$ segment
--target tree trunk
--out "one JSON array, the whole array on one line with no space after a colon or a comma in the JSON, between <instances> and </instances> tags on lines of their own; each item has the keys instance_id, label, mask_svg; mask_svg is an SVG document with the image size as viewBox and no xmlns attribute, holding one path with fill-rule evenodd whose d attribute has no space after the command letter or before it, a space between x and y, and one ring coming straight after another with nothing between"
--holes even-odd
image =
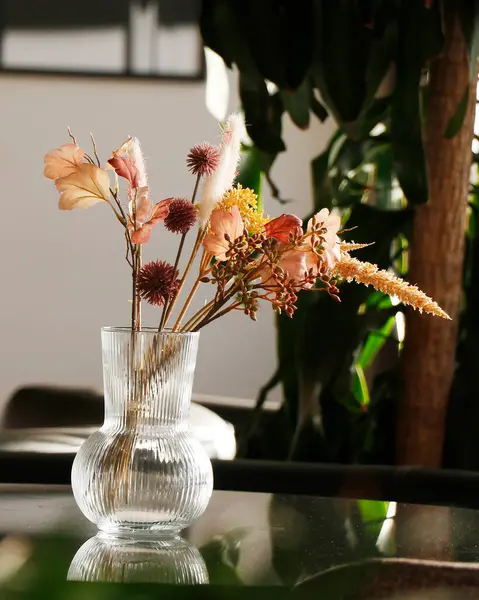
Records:
<instances>
[{"instance_id":1,"label":"tree trunk","mask_svg":"<svg viewBox=\"0 0 479 600\"><path fill-rule=\"evenodd\" d=\"M457 15L454 10L455 0L450 0L446 5L446 44L443 54L432 63L426 111L425 143L429 172L430 203L417 209L414 223L413 240L410 257L409 280L435 299L453 320L449 321L408 311L403 363L404 388L398 416L397 445L397 458L399 464L439 467L442 461L446 411L454 373L456 341L462 285L462 273L465 245L465 228L475 100L475 85L470 85L470 97L465 120L461 129L452 140L444 137L449 120L454 114L469 82L469 67L464 40Z\"/></svg>"}]
</instances>

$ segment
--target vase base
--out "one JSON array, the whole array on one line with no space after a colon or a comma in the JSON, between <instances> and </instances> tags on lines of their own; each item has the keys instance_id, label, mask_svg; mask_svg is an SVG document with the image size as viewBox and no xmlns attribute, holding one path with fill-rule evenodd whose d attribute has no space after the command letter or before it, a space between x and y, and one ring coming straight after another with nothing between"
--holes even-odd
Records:
<instances>
[{"instance_id":1,"label":"vase base","mask_svg":"<svg viewBox=\"0 0 479 600\"><path fill-rule=\"evenodd\" d=\"M145 538L149 539L154 538L158 539L162 537L168 538L176 535L187 526L187 523L180 523L171 521L171 515L138 511L122 511L120 516L117 512L117 517L121 516L120 522L115 522L109 521L102 523L97 523L99 531L103 534L112 537L124 537Z\"/></svg>"},{"instance_id":2,"label":"vase base","mask_svg":"<svg viewBox=\"0 0 479 600\"><path fill-rule=\"evenodd\" d=\"M142 529L122 527L121 528L99 529L97 537L104 540L130 540L133 542L154 542L166 540L170 541L180 539L180 535L181 529Z\"/></svg>"}]
</instances>

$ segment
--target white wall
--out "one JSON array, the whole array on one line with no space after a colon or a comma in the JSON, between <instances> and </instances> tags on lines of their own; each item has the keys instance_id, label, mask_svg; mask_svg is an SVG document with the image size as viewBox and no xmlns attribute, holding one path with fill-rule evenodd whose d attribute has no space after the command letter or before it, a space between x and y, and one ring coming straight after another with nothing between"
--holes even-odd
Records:
<instances>
[{"instance_id":1,"label":"white wall","mask_svg":"<svg viewBox=\"0 0 479 600\"><path fill-rule=\"evenodd\" d=\"M2 230L0 240L0 404L17 386L35 383L90 387L100 390L102 385L99 331L101 326L128 324L130 279L124 256L122 232L106 205L98 205L87 211L60 212L57 208L58 196L52 183L42 177L44 152L68 141L65 126L70 125L81 144L87 146L89 131L94 132L103 161L131 133L139 138L147 156L153 197L158 200L170 196L190 195L193 182L184 165L184 158L191 144L218 138L217 124L205 108L203 84L190 83L180 84L118 80L6 76L0 78L0 167ZM271 373L275 364L275 339L272 311L265 305L255 325L240 313L222 319L203 331L195 385L195 392L253 399L259 387ZM286 209L304 215L311 206L309 160L320 152L329 135L331 126L322 127L315 123L308 133L300 132L288 121L284 124L288 152L277 161L274 175L284 195L298 201ZM178 240L159 226L147 251L147 257L172 259ZM282 207L266 198L266 209L273 215L281 214ZM149 312L146 317L152 325L158 319Z\"/></svg>"}]
</instances>

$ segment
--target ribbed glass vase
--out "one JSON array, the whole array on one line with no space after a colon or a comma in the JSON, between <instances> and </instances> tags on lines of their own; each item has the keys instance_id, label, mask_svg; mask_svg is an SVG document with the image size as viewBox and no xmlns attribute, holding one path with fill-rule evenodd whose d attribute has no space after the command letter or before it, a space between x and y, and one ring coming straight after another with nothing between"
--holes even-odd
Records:
<instances>
[{"instance_id":1,"label":"ribbed glass vase","mask_svg":"<svg viewBox=\"0 0 479 600\"><path fill-rule=\"evenodd\" d=\"M72 469L72 487L77 504L86 517L101 530L114 535L170 534L189 526L205 511L211 495L213 478L210 460L200 443L190 434L188 426L189 411L199 337L199 333L159 333L153 329L144 329L136 333L127 328L103 328L102 333L102 346L105 402L105 418L103 426L82 445L74 461Z\"/></svg>"}]
</instances>

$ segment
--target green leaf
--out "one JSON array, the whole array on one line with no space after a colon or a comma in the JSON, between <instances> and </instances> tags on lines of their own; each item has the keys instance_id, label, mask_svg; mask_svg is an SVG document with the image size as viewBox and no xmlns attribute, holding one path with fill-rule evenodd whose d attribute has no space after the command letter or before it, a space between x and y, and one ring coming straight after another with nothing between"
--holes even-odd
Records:
<instances>
[{"instance_id":1,"label":"green leaf","mask_svg":"<svg viewBox=\"0 0 479 600\"><path fill-rule=\"evenodd\" d=\"M203 0L201 9L200 20L200 31L204 44L222 57L227 66L231 68L234 61L235 52L228 45L228 38L221 34L230 26L232 20L231 15L230 8L227 3L222 2L218 0Z\"/></svg>"},{"instance_id":2,"label":"green leaf","mask_svg":"<svg viewBox=\"0 0 479 600\"><path fill-rule=\"evenodd\" d=\"M315 4L315 16L314 21L316 29L315 36L316 42L311 71L315 85L319 90L324 101L341 126L356 120L364 103L366 91L365 74L369 56L369 48L371 33L365 26L360 17L350 3L319 0Z\"/></svg>"},{"instance_id":3,"label":"green leaf","mask_svg":"<svg viewBox=\"0 0 479 600\"><path fill-rule=\"evenodd\" d=\"M312 0L303 0L300 4L294 0L263 0L259 2L255 0L244 0L236 3L238 7L238 20L236 27L243 31L256 64L263 77L268 80L273 82L282 89L296 89L302 82L309 68L313 50L313 25Z\"/></svg>"},{"instance_id":4,"label":"green leaf","mask_svg":"<svg viewBox=\"0 0 479 600\"><path fill-rule=\"evenodd\" d=\"M470 91L470 87L471 86L467 85L462 97L457 107L455 114L451 117L449 121L446 129L445 136L448 139L452 139L459 131L462 127L467 111L469 99Z\"/></svg>"},{"instance_id":5,"label":"green leaf","mask_svg":"<svg viewBox=\"0 0 479 600\"><path fill-rule=\"evenodd\" d=\"M379 330L371 332L368 337L357 360L356 365L361 367L361 369L365 370L372 364L394 328L395 321L395 317L391 316Z\"/></svg>"},{"instance_id":6,"label":"green leaf","mask_svg":"<svg viewBox=\"0 0 479 600\"><path fill-rule=\"evenodd\" d=\"M375 206L382 208L391 208L389 200L391 194L392 180L392 159L390 145L379 136L369 137L362 141L352 140L346 137L338 139L331 149L329 162L330 186L333 192L334 206L349 206L354 202L360 202L367 189L370 203Z\"/></svg>"},{"instance_id":7,"label":"green leaf","mask_svg":"<svg viewBox=\"0 0 479 600\"><path fill-rule=\"evenodd\" d=\"M319 155L311 161L311 172L313 184L314 202L314 211L317 212L325 207L331 210L332 202L331 183L329 177L329 171L332 152L337 143L342 143L346 138L339 129L333 135L326 149Z\"/></svg>"},{"instance_id":8,"label":"green leaf","mask_svg":"<svg viewBox=\"0 0 479 600\"><path fill-rule=\"evenodd\" d=\"M358 500L357 502L363 523L375 522L382 521L387 517L389 502L385 501L380 501Z\"/></svg>"},{"instance_id":9,"label":"green leaf","mask_svg":"<svg viewBox=\"0 0 479 600\"><path fill-rule=\"evenodd\" d=\"M281 88L287 87L285 74L284 55L284 49L281 43L284 24L278 3L273 0L264 0L260 2L255 2L251 0L242 0L242 14L238 13L238 20L235 26L241 30L246 39L256 65L263 78L273 82Z\"/></svg>"},{"instance_id":10,"label":"green leaf","mask_svg":"<svg viewBox=\"0 0 479 600\"><path fill-rule=\"evenodd\" d=\"M391 98L387 97L387 98L374 99L368 110L361 114L355 126L355 129L359 138L364 138L370 135L371 131L379 122L384 124L389 122L390 116Z\"/></svg>"},{"instance_id":11,"label":"green leaf","mask_svg":"<svg viewBox=\"0 0 479 600\"><path fill-rule=\"evenodd\" d=\"M260 152L261 164L261 168L264 175L266 181L270 187L270 191L272 198L276 199L280 204L285 204L289 202L289 200L282 197L280 191L278 187L273 180L271 174L271 170L274 163L276 159L277 155L276 153L270 153L262 151Z\"/></svg>"},{"instance_id":12,"label":"green leaf","mask_svg":"<svg viewBox=\"0 0 479 600\"><path fill-rule=\"evenodd\" d=\"M375 548L383 525L387 517L389 502L364 500L358 500L357 503L362 523L362 537L364 538L363 543L366 542L368 548Z\"/></svg>"},{"instance_id":13,"label":"green leaf","mask_svg":"<svg viewBox=\"0 0 479 600\"><path fill-rule=\"evenodd\" d=\"M370 404L370 399L368 386L364 372L363 368L360 364L356 363L354 366L354 372L351 383L351 389L354 397L358 403L362 407L366 407Z\"/></svg>"},{"instance_id":14,"label":"green leaf","mask_svg":"<svg viewBox=\"0 0 479 600\"><path fill-rule=\"evenodd\" d=\"M200 32L202 36L204 45L210 48L222 57L228 67L232 68L233 62L237 65L240 72L247 73L251 76L259 77L260 74L242 30L237 27L238 19L238 10L241 15L240 7L234 2L222 0L203 0L200 18Z\"/></svg>"},{"instance_id":15,"label":"green leaf","mask_svg":"<svg viewBox=\"0 0 479 600\"><path fill-rule=\"evenodd\" d=\"M282 128L282 116L284 109L279 93L269 95L265 81L259 77L245 73L240 73L239 88L241 101L244 111L248 134L259 149L270 154L276 154L285 150L285 146L281 136Z\"/></svg>"},{"instance_id":16,"label":"green leaf","mask_svg":"<svg viewBox=\"0 0 479 600\"><path fill-rule=\"evenodd\" d=\"M298 87L296 91L287 91L281 92L281 97L285 108L292 120L299 128L304 130L309 127L310 117L310 107L311 89L309 80L305 79L302 84Z\"/></svg>"},{"instance_id":17,"label":"green leaf","mask_svg":"<svg viewBox=\"0 0 479 600\"><path fill-rule=\"evenodd\" d=\"M425 55L429 53L423 43L424 39L424 31L428 24L423 11L428 11L420 0L414 0L403 6L399 26L399 43L396 84L391 107L391 125L390 129L392 145L394 168L399 182L408 201L413 204L425 204L428 199L428 189L426 159L423 147L420 96L420 84L421 74L425 59Z\"/></svg>"},{"instance_id":18,"label":"green leaf","mask_svg":"<svg viewBox=\"0 0 479 600\"><path fill-rule=\"evenodd\" d=\"M374 291L369 297L366 306L369 308L381 308L379 309L390 308L392 305L391 298L382 292L378 291Z\"/></svg>"},{"instance_id":19,"label":"green leaf","mask_svg":"<svg viewBox=\"0 0 479 600\"><path fill-rule=\"evenodd\" d=\"M393 208L392 196L393 178L393 158L391 144L382 144L374 147L375 151L374 155L369 158L375 165L375 177L373 182L375 189L375 205L379 208L384 210Z\"/></svg>"},{"instance_id":20,"label":"green leaf","mask_svg":"<svg viewBox=\"0 0 479 600\"><path fill-rule=\"evenodd\" d=\"M285 73L288 89L296 89L302 83L307 74L310 70L314 48L314 0L302 0L300 3L295 0L283 0L283 3L273 0L276 6L282 4L284 30L283 28L282 44L285 50ZM257 0L251 0L257 4Z\"/></svg>"},{"instance_id":21,"label":"green leaf","mask_svg":"<svg viewBox=\"0 0 479 600\"><path fill-rule=\"evenodd\" d=\"M393 90L382 89L387 75L395 66L394 62L397 49L397 20L390 15L381 36L372 39L368 62L365 75L366 79L366 91L364 101L358 119L357 127L363 135L368 135L372 128L383 118L385 111L390 102L389 98ZM391 83L394 87L394 77L391 77ZM381 99L376 98L380 93Z\"/></svg>"},{"instance_id":22,"label":"green leaf","mask_svg":"<svg viewBox=\"0 0 479 600\"><path fill-rule=\"evenodd\" d=\"M332 209L332 195L329 187L328 168L328 153L323 153L311 161L311 170L313 183L314 197L314 209L316 212L324 208Z\"/></svg>"},{"instance_id":23,"label":"green leaf","mask_svg":"<svg viewBox=\"0 0 479 600\"><path fill-rule=\"evenodd\" d=\"M322 123L328 118L329 114L327 110L316 97L314 90L311 90L311 100L310 98L311 106L311 110L319 120Z\"/></svg>"},{"instance_id":24,"label":"green leaf","mask_svg":"<svg viewBox=\"0 0 479 600\"><path fill-rule=\"evenodd\" d=\"M247 147L243 147L241 161L239 167L239 172L236 181L244 188L249 188L255 191L258 196L258 209L262 208L262 196L261 192L262 174L262 168L261 151L254 146L249 146Z\"/></svg>"}]
</instances>

